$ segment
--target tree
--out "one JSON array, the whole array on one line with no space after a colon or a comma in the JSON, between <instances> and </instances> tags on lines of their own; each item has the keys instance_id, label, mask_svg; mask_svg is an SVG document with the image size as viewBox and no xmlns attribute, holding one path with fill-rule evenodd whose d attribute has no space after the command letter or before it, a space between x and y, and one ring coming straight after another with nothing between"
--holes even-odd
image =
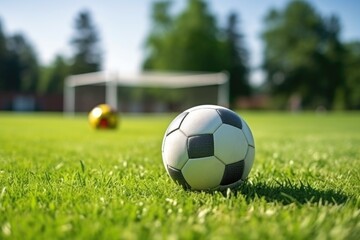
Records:
<instances>
[{"instance_id":1,"label":"tree","mask_svg":"<svg viewBox=\"0 0 360 240\"><path fill-rule=\"evenodd\" d=\"M33 48L22 34L16 34L7 39L7 44L8 56L6 60L7 71L6 74L6 90L12 90L26 92L35 92L37 88L37 85L39 77L39 67L36 54Z\"/></svg>"},{"instance_id":2,"label":"tree","mask_svg":"<svg viewBox=\"0 0 360 240\"><path fill-rule=\"evenodd\" d=\"M219 71L224 70L224 64L221 58L224 56L219 38L220 33L217 25L215 16L210 12L206 3L200 0L188 0L187 8L177 17L175 24L174 31L171 37L172 43L168 45L173 46L169 54L173 54L173 59L170 63L172 68L176 70L199 71Z\"/></svg>"},{"instance_id":3,"label":"tree","mask_svg":"<svg viewBox=\"0 0 360 240\"><path fill-rule=\"evenodd\" d=\"M6 88L6 73L7 69L6 65L7 59L6 37L3 31L1 20L0 23L0 90L5 90Z\"/></svg>"},{"instance_id":4,"label":"tree","mask_svg":"<svg viewBox=\"0 0 360 240\"><path fill-rule=\"evenodd\" d=\"M68 75L69 67L66 61L63 56L59 55L57 55L54 62L52 70L50 73L48 89L48 92L61 93L62 93L64 86L64 81L65 79Z\"/></svg>"},{"instance_id":5,"label":"tree","mask_svg":"<svg viewBox=\"0 0 360 240\"><path fill-rule=\"evenodd\" d=\"M1 21L0 24L0 90L7 91L13 91L32 92L36 90L38 82L39 76L39 69L37 57L33 47L32 46L23 34L19 33L15 34L12 36L6 36L2 29Z\"/></svg>"},{"instance_id":6,"label":"tree","mask_svg":"<svg viewBox=\"0 0 360 240\"><path fill-rule=\"evenodd\" d=\"M262 36L265 43L264 64L264 68L267 73L267 82L275 98L280 99L284 108L286 100L295 94L301 96L304 107L311 108L322 105L330 109L333 107L337 90L343 81L342 66L340 60L342 57L343 51L339 38L340 26L339 21L336 17L324 18L306 1L290 1L283 11L275 10L271 10L267 15L265 19L265 29Z\"/></svg>"},{"instance_id":7,"label":"tree","mask_svg":"<svg viewBox=\"0 0 360 240\"><path fill-rule=\"evenodd\" d=\"M219 71L224 69L224 64L221 58L223 54L218 36L219 36L219 31L217 27L215 17L209 11L205 2L201 0L189 0L186 9L174 18L170 16L169 11L170 4L168 1L156 2L153 8L153 17L154 27L148 38L146 47L149 54L144 64L144 68L149 69L180 71Z\"/></svg>"},{"instance_id":8,"label":"tree","mask_svg":"<svg viewBox=\"0 0 360 240\"><path fill-rule=\"evenodd\" d=\"M71 41L73 47L75 52L72 61L73 61L70 68L70 74L78 74L90 72L99 71L101 67L102 55L101 50L99 46L99 35L95 26L94 26L92 18L90 12L86 10L80 12L75 21L75 29L76 31Z\"/></svg>"},{"instance_id":9,"label":"tree","mask_svg":"<svg viewBox=\"0 0 360 240\"><path fill-rule=\"evenodd\" d=\"M356 41L345 44L346 53L345 62L345 74L346 78L345 89L345 94L347 106L350 109L360 109L360 41Z\"/></svg>"},{"instance_id":10,"label":"tree","mask_svg":"<svg viewBox=\"0 0 360 240\"><path fill-rule=\"evenodd\" d=\"M168 36L173 24L173 19L169 12L171 5L171 1L161 1L153 3L155 4L152 7L152 29L146 41L146 51L147 49L145 60L143 64L143 68L147 70L150 69L156 69L160 58L164 55L164 48L162 47Z\"/></svg>"},{"instance_id":11,"label":"tree","mask_svg":"<svg viewBox=\"0 0 360 240\"><path fill-rule=\"evenodd\" d=\"M344 46L339 37L341 28L340 25L340 21L337 16L333 15L328 18L323 18L324 30L322 51L323 57L322 67L323 85L322 93L325 97L326 101L326 105L333 109L344 109L346 106L346 102L343 89L345 89L345 79L344 66L345 50Z\"/></svg>"},{"instance_id":12,"label":"tree","mask_svg":"<svg viewBox=\"0 0 360 240\"><path fill-rule=\"evenodd\" d=\"M248 81L248 53L244 46L243 35L237 31L238 15L234 12L229 15L226 29L225 30L225 35L226 39L225 44L227 57L223 59L228 61L226 69L228 70L230 78L229 80L230 84L230 102L234 103L234 102L238 96L247 96L251 93L251 88Z\"/></svg>"},{"instance_id":13,"label":"tree","mask_svg":"<svg viewBox=\"0 0 360 240\"><path fill-rule=\"evenodd\" d=\"M64 81L65 79L69 74L69 65L66 59L61 55L56 55L55 59L51 65L46 67L42 67L42 79L41 84L38 88L39 92L54 93L62 93L64 85Z\"/></svg>"}]
</instances>

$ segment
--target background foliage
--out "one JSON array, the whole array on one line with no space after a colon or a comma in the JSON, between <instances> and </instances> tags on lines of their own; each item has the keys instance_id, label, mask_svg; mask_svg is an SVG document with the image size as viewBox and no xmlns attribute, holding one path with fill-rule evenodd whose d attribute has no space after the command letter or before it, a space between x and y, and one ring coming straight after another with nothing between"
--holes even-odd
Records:
<instances>
[{"instance_id":1,"label":"background foliage","mask_svg":"<svg viewBox=\"0 0 360 240\"><path fill-rule=\"evenodd\" d=\"M282 98L281 103L287 103L283 100L290 98L294 93L302 98L303 106L307 108L314 108L321 105L329 109L334 108L335 102L343 101L336 91L343 91L346 77L344 73L344 60L345 56L344 47L339 38L340 28L339 20L336 16L324 17L319 14L310 4L304 1L291 1L285 8L278 10L274 9L269 12L265 19L265 29L263 33L263 38L265 43L264 68L267 73L267 82L272 93L278 98Z\"/></svg>"},{"instance_id":2,"label":"background foliage","mask_svg":"<svg viewBox=\"0 0 360 240\"><path fill-rule=\"evenodd\" d=\"M46 66L40 66L37 59L37 55L33 46L22 33L18 33L12 36L6 36L2 30L0 21L0 91L10 91L32 93L62 93L63 89L63 80L70 74L76 74L97 71L101 69L102 60L101 56L102 54L99 45L99 35L93 22L91 13L86 10L82 10L74 21L74 35L69 43L73 46L73 56L69 57L58 54L50 65Z\"/></svg>"},{"instance_id":3,"label":"background foliage","mask_svg":"<svg viewBox=\"0 0 360 240\"><path fill-rule=\"evenodd\" d=\"M219 25L219 20L205 0L187 0L184 8L177 13L172 10L172 1L166 0L153 1L151 13L151 28L145 40L143 70L175 71L228 71L230 79L230 100L235 108L238 97L250 96L253 92L271 97L271 108L283 109L296 107L306 109L360 109L360 53L359 49L360 41L344 42L340 39L342 29L341 20L336 15L324 16L308 1L297 0L288 2L283 8L269 10L264 18L262 37L264 44L263 63L262 67L266 75L263 85L254 88L248 80L252 70L248 64L252 53L247 50L246 37L240 31L240 16L232 12L228 13L224 26ZM82 9L74 19L74 32L69 41L73 51L69 57L59 53L50 64L44 66L39 64L34 46L23 32L8 35L3 30L3 20L0 24L0 92L8 92L61 94L63 90L63 81L67 75L97 71L102 69L103 53L101 47L101 38L91 12Z\"/></svg>"}]
</instances>

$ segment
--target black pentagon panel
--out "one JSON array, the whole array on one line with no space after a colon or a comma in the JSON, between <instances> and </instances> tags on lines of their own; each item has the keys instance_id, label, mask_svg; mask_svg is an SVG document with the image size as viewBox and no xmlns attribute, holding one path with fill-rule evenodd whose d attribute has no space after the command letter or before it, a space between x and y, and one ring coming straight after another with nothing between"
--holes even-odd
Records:
<instances>
[{"instance_id":1,"label":"black pentagon panel","mask_svg":"<svg viewBox=\"0 0 360 240\"><path fill-rule=\"evenodd\" d=\"M239 116L235 113L227 109L217 109L217 111L219 114L221 118L223 123L226 124L242 129L242 122Z\"/></svg>"},{"instance_id":2,"label":"black pentagon panel","mask_svg":"<svg viewBox=\"0 0 360 240\"><path fill-rule=\"evenodd\" d=\"M184 112L180 114L171 122L171 123L168 128L166 132L166 136L167 136L171 133L180 128L180 126L182 122L188 113L189 112Z\"/></svg>"},{"instance_id":3,"label":"black pentagon panel","mask_svg":"<svg viewBox=\"0 0 360 240\"><path fill-rule=\"evenodd\" d=\"M190 189L190 186L186 181L181 171L168 165L167 164L167 169L169 174L173 180L182 186L186 189Z\"/></svg>"},{"instance_id":4,"label":"black pentagon panel","mask_svg":"<svg viewBox=\"0 0 360 240\"><path fill-rule=\"evenodd\" d=\"M240 180L243 174L244 168L244 160L243 160L230 164L226 165L225 168L224 174L222 180L220 184L223 185L228 185L236 182Z\"/></svg>"},{"instance_id":5,"label":"black pentagon panel","mask_svg":"<svg viewBox=\"0 0 360 240\"><path fill-rule=\"evenodd\" d=\"M201 158L205 157L214 156L214 142L213 135L211 134L203 134L199 135L195 135L188 137L188 143L187 141L188 150L188 154L189 158Z\"/></svg>"}]
</instances>

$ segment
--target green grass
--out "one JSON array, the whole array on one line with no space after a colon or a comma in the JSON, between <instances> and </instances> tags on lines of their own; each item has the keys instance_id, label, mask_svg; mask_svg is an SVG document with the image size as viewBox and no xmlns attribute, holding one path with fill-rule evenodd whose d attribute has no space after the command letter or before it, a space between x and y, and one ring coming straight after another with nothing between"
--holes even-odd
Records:
<instances>
[{"instance_id":1,"label":"green grass","mask_svg":"<svg viewBox=\"0 0 360 240\"><path fill-rule=\"evenodd\" d=\"M358 239L360 233L360 113L343 113L316 115L311 113L297 114L254 112L243 112L243 116L252 128L256 143L256 155L254 165L247 182L236 191L223 194L185 191L168 177L162 163L160 150L163 134L174 115L152 116L123 116L118 131L94 131L88 126L86 117L67 118L54 114L20 114L0 113L0 239Z\"/></svg>"}]
</instances>

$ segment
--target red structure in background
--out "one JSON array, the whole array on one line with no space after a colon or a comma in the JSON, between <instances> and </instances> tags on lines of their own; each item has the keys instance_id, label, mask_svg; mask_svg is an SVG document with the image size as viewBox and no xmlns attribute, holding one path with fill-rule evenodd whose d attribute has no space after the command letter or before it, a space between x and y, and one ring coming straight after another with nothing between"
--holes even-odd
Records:
<instances>
[{"instance_id":1,"label":"red structure in background","mask_svg":"<svg viewBox=\"0 0 360 240\"><path fill-rule=\"evenodd\" d=\"M30 93L10 92L0 92L0 110L11 111L42 111L59 112L63 112L63 94L34 94Z\"/></svg>"}]
</instances>

